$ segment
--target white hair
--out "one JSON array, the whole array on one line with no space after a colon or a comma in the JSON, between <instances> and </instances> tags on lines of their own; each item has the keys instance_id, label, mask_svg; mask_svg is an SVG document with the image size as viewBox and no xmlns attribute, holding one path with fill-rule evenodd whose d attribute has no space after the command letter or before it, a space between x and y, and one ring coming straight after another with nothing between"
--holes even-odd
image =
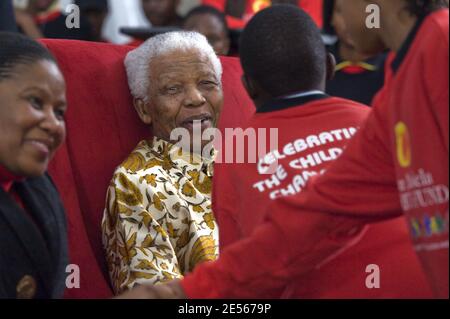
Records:
<instances>
[{"instance_id":1,"label":"white hair","mask_svg":"<svg viewBox=\"0 0 450 319\"><path fill-rule=\"evenodd\" d=\"M176 31L158 35L151 38L137 48L129 52L126 57L124 62L127 74L130 91L134 98L139 98L148 101L147 91L150 86L150 80L149 67L152 60L156 57L179 50L198 50L203 55L207 57L211 62L218 80L221 84L222 71L223 72L220 60L207 40L206 37L196 32Z\"/></svg>"}]
</instances>

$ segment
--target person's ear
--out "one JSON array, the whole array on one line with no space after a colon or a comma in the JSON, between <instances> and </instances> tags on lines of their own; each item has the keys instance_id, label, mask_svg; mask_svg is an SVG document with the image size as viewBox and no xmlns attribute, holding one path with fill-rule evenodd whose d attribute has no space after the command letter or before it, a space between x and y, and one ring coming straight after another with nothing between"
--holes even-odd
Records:
<instances>
[{"instance_id":1,"label":"person's ear","mask_svg":"<svg viewBox=\"0 0 450 319\"><path fill-rule=\"evenodd\" d=\"M136 111L142 122L148 125L152 124L152 118L150 114L150 103L144 101L144 100L140 98L136 98L133 100L133 104Z\"/></svg>"},{"instance_id":2,"label":"person's ear","mask_svg":"<svg viewBox=\"0 0 450 319\"><path fill-rule=\"evenodd\" d=\"M258 96L257 91L255 88L254 84L251 79L249 79L244 73L242 77L241 76L241 81L247 93L252 100L255 100L257 97Z\"/></svg>"},{"instance_id":3,"label":"person's ear","mask_svg":"<svg viewBox=\"0 0 450 319\"><path fill-rule=\"evenodd\" d=\"M326 63L327 67L327 72L326 77L327 81L331 80L334 78L335 74L336 64L336 60L333 54L329 53L327 53Z\"/></svg>"}]
</instances>

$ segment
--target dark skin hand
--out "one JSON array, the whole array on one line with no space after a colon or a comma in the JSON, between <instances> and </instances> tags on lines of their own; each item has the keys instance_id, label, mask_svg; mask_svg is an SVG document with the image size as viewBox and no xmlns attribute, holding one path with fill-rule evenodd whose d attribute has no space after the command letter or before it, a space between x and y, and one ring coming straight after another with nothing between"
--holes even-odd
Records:
<instances>
[{"instance_id":1,"label":"dark skin hand","mask_svg":"<svg viewBox=\"0 0 450 319\"><path fill-rule=\"evenodd\" d=\"M35 23L33 18L28 12L21 10L16 9L15 12L15 16L17 25L19 25L23 32L28 36L34 39L43 38L43 34L42 33Z\"/></svg>"}]
</instances>

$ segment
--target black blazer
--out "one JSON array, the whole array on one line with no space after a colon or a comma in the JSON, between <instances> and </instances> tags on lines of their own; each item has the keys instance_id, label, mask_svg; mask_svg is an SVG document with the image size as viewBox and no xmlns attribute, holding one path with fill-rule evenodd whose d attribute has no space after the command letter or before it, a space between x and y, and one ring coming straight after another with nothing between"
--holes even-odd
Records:
<instances>
[{"instance_id":1,"label":"black blazer","mask_svg":"<svg viewBox=\"0 0 450 319\"><path fill-rule=\"evenodd\" d=\"M20 197L29 214L24 211L9 194L0 187L0 298L61 298L65 288L66 268L68 261L66 224L64 210L57 190L49 176L46 175L42 177L29 179L14 184L14 190ZM33 215L34 221L28 216Z\"/></svg>"}]
</instances>

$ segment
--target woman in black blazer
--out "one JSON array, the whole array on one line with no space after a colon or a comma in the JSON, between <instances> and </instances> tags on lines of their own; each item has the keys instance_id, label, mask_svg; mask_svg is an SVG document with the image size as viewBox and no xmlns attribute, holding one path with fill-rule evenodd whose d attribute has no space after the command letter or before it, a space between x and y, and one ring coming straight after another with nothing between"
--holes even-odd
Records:
<instances>
[{"instance_id":1,"label":"woman in black blazer","mask_svg":"<svg viewBox=\"0 0 450 319\"><path fill-rule=\"evenodd\" d=\"M61 298L65 287L66 268L68 263L66 229L64 211L57 190L46 172L49 161L65 138L65 127L64 116L66 109L65 82L53 56L40 44L19 34L0 32L0 227L0 298Z\"/></svg>"}]
</instances>

